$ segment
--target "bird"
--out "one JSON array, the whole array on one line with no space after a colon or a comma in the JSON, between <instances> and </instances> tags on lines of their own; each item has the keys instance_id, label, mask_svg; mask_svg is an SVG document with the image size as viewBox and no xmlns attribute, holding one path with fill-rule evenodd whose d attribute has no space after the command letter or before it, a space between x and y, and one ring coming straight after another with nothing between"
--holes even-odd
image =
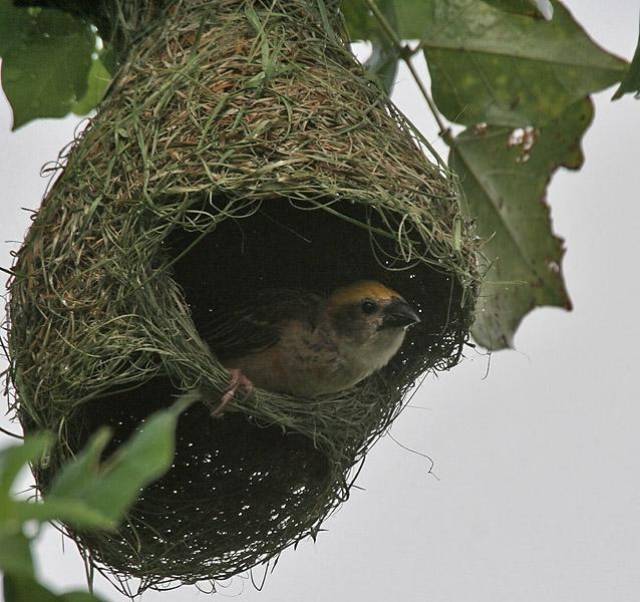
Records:
<instances>
[{"instance_id":1,"label":"bird","mask_svg":"<svg viewBox=\"0 0 640 602\"><path fill-rule=\"evenodd\" d=\"M247 397L257 387L272 392L307 398L312 398L349 389L386 365L396 355L404 341L407 329L421 321L417 311L396 291L374 280L361 280L337 288L325 297L309 291L290 289L265 289L257 293L251 300L229 309L213 310L202 331L202 336L221 363L230 373L231 379L213 415L218 417L241 389Z\"/></svg>"}]
</instances>

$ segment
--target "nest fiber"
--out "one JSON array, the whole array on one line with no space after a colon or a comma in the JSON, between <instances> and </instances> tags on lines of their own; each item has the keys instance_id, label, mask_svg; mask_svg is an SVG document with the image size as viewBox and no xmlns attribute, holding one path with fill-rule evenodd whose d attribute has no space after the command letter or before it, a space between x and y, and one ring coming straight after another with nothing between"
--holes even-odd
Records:
<instances>
[{"instance_id":1,"label":"nest fiber","mask_svg":"<svg viewBox=\"0 0 640 602\"><path fill-rule=\"evenodd\" d=\"M182 0L143 13L150 18L127 52L109 95L64 160L64 165L35 218L16 260L9 301L11 369L17 412L26 430L49 429L58 435L57 449L48 466L35 469L39 488L44 492L58 465L81 448L98 425L109 424L115 430L114 449L148 415L184 392L198 391L202 399L180 419L175 464L166 476L146 489L116 534L73 533L94 564L120 578L138 577L143 587L229 577L278 555L285 547L318 530L323 520L348 494L353 469L399 411L403 396L422 373L456 364L468 330L475 288L473 241L460 214L455 184L437 163L428 162L414 133L373 81L366 78L344 42L337 7L325 0ZM376 278L402 293L423 317L391 364L350 391L310 401L261 391L231 403L222 418L210 417L230 379L199 332L210 311L242 300L264 287L302 288L320 293L361 278Z\"/></svg>"}]
</instances>

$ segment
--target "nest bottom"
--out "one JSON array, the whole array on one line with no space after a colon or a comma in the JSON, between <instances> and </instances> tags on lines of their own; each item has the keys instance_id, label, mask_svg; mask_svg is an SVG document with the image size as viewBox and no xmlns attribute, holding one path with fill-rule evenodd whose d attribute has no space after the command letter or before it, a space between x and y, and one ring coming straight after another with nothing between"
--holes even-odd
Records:
<instances>
[{"instance_id":1,"label":"nest bottom","mask_svg":"<svg viewBox=\"0 0 640 602\"><path fill-rule=\"evenodd\" d=\"M242 414L228 413L220 418L211 418L210 411L203 404L195 404L180 417L176 437L176 454L172 467L166 475L145 489L117 534L71 533L93 562L123 584L131 577L140 578L140 589L165 586L170 582L192 583L200 580L229 578L273 557L283 549L283 542L292 543L316 531L321 521L346 493L345 486L333 472L326 458L308 438L273 427L264 427ZM176 392L166 379L158 378L133 391L115 395L87 404L70 419L68 433L75 433L68 443L74 452L82 448L92 433L102 425L109 425L116 433L106 453L112 453L150 413L170 404ZM36 476L40 489L44 490L57 469L53 466Z\"/></svg>"}]
</instances>

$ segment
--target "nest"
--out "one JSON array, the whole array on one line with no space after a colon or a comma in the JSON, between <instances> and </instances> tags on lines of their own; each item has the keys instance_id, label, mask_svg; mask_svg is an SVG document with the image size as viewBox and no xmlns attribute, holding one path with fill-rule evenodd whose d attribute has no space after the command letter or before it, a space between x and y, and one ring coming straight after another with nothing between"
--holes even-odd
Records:
<instances>
[{"instance_id":1,"label":"nest","mask_svg":"<svg viewBox=\"0 0 640 602\"><path fill-rule=\"evenodd\" d=\"M143 418L185 392L198 390L202 398L179 419L175 464L165 477L146 488L117 533L72 533L92 562L118 579L139 578L142 588L229 577L278 555L286 547L318 531L325 517L347 498L355 467L397 414L404 395L425 371L447 369L458 361L471 319L476 281L473 241L461 214L455 183L439 163L427 161L416 134L375 84L366 78L344 41L337 7L321 0L176 0L154 15L130 51L102 108L65 156L60 173L35 217L15 263L9 302L11 375L17 413L26 431L49 429L59 436L49 464L35 469L37 484L43 493L59 465L79 450L99 425L109 424L115 432L111 450L131 434ZM236 303L263 287L301 288L324 294L335 287L362 278L376 279L401 292L421 313L423 323L411 330L401 352L381 371L345 393L317 399L298 399L261 390L231 403L222 418L210 418L230 378L199 333L211 307Z\"/></svg>"}]
</instances>

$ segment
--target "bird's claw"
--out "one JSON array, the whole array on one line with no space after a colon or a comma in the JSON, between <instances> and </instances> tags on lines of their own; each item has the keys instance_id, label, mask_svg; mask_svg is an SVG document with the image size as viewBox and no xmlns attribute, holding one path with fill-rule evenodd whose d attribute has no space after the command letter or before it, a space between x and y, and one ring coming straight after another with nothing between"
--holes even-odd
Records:
<instances>
[{"instance_id":1,"label":"bird's claw","mask_svg":"<svg viewBox=\"0 0 640 602\"><path fill-rule=\"evenodd\" d=\"M230 369L231 379L227 388L221 398L220 403L212 413L212 417L218 417L222 415L226 406L233 400L240 389L244 390L243 400L247 398L252 392L254 387L252 381L244 375L244 373L239 369Z\"/></svg>"}]
</instances>

